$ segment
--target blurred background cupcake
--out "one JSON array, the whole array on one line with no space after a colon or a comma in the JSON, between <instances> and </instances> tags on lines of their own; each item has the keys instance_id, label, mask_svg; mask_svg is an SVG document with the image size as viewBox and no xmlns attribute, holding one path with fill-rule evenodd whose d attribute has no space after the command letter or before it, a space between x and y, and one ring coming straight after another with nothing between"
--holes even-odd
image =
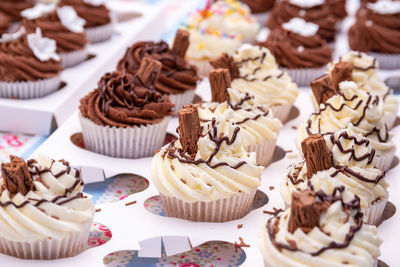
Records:
<instances>
[{"instance_id":1,"label":"blurred background cupcake","mask_svg":"<svg viewBox=\"0 0 400 267\"><path fill-rule=\"evenodd\" d=\"M0 3L0 34L6 32L12 32L16 31L22 20L21 11L33 7L35 2L32 0L2 0Z\"/></svg>"},{"instance_id":2,"label":"blurred background cupcake","mask_svg":"<svg viewBox=\"0 0 400 267\"><path fill-rule=\"evenodd\" d=\"M275 0L242 0L242 2L246 4L250 9L251 13L257 20L260 24L264 24L266 21L269 14L269 12L274 6L277 1Z\"/></svg>"}]
</instances>

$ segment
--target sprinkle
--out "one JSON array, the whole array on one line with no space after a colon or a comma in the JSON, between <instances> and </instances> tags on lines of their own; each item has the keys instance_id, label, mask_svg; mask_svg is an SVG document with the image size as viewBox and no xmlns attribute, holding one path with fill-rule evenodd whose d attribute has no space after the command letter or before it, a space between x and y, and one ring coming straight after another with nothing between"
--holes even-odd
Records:
<instances>
[{"instance_id":1,"label":"sprinkle","mask_svg":"<svg viewBox=\"0 0 400 267\"><path fill-rule=\"evenodd\" d=\"M99 208L94 211L99 212L101 211L101 208Z\"/></svg>"},{"instance_id":2,"label":"sprinkle","mask_svg":"<svg viewBox=\"0 0 400 267\"><path fill-rule=\"evenodd\" d=\"M204 44L203 43L199 43L198 47L199 49L203 49L204 48Z\"/></svg>"},{"instance_id":3,"label":"sprinkle","mask_svg":"<svg viewBox=\"0 0 400 267\"><path fill-rule=\"evenodd\" d=\"M126 205L124 206L129 206L137 203L137 201L132 201L124 204Z\"/></svg>"}]
</instances>

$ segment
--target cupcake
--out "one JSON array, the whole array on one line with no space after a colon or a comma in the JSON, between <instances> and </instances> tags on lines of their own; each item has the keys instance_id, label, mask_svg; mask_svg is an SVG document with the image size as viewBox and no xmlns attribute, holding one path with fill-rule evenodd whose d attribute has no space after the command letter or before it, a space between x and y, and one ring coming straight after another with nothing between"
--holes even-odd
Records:
<instances>
[{"instance_id":1,"label":"cupcake","mask_svg":"<svg viewBox=\"0 0 400 267\"><path fill-rule=\"evenodd\" d=\"M199 105L198 110L199 117L201 122L208 122L215 118L218 120L226 115L232 123L240 128L240 132L242 136L242 144L248 152L256 152L256 163L265 167L270 163L274 152L279 130L282 126L280 120L274 117L271 109L266 109L255 101L254 97L247 93L243 93L236 89L230 89L230 79L228 70L224 69L220 69L210 72L210 81L212 94L213 98L211 103L203 103Z\"/></svg>"},{"instance_id":2,"label":"cupcake","mask_svg":"<svg viewBox=\"0 0 400 267\"><path fill-rule=\"evenodd\" d=\"M36 28L40 28L44 36L54 40L57 42L57 52L61 56L63 65L65 68L74 66L86 60L88 56L88 52L86 48L87 40L85 36L84 26L85 22L82 18L78 17L74 9L69 6L58 7L54 4L48 4L48 5L39 3L30 9L27 9L21 12L23 17L22 25L24 26L28 33L35 32Z\"/></svg>"},{"instance_id":3,"label":"cupcake","mask_svg":"<svg viewBox=\"0 0 400 267\"><path fill-rule=\"evenodd\" d=\"M350 48L353 50L363 52L367 52L377 59L382 69L393 69L400 68L400 2L396 1L386 1L380 0L375 3L369 3L363 6L358 10L355 23L349 30L348 35Z\"/></svg>"},{"instance_id":4,"label":"cupcake","mask_svg":"<svg viewBox=\"0 0 400 267\"><path fill-rule=\"evenodd\" d=\"M282 24L282 26L275 29L271 32L266 41L259 44L268 48L274 56L280 66L284 68L296 83L300 86L306 86L310 82L324 73L326 64L330 62L332 58L332 50L326 41L320 37L317 33L319 27L317 24L306 22L299 18L294 18L287 22Z\"/></svg>"},{"instance_id":5,"label":"cupcake","mask_svg":"<svg viewBox=\"0 0 400 267\"><path fill-rule=\"evenodd\" d=\"M268 11L274 7L276 1L274 0L242 0L242 2L246 4L250 9L251 13L257 20L260 24L264 24L267 18L269 13Z\"/></svg>"},{"instance_id":6,"label":"cupcake","mask_svg":"<svg viewBox=\"0 0 400 267\"><path fill-rule=\"evenodd\" d=\"M165 96L154 90L154 84L161 69L161 63L146 57L142 62L139 70L136 75L124 72L117 72L107 73L100 79L97 89L91 92L82 99L79 107L80 113L80 119L84 141L86 148L92 151L112 157L129 158L138 158L152 156L162 145L164 140L169 119L173 112L172 109L174 105L169 101L168 96Z\"/></svg>"},{"instance_id":7,"label":"cupcake","mask_svg":"<svg viewBox=\"0 0 400 267\"><path fill-rule=\"evenodd\" d=\"M74 256L87 249L87 242L95 211L91 197L82 192L84 183L80 176L79 170L73 168L65 161L55 161L42 156L37 159L26 162L17 156L10 156L10 162L0 164L2 175L0 179L1 191L0 202L0 253L24 259L48 260Z\"/></svg>"},{"instance_id":8,"label":"cupcake","mask_svg":"<svg viewBox=\"0 0 400 267\"><path fill-rule=\"evenodd\" d=\"M259 247L264 259L265 266L271 267L282 266L288 267L307 266L313 267L326 266L342 266L373 267L377 266L377 259L380 255L379 247L383 241L378 237L377 227L363 223L359 200L357 197L349 202L345 202L342 197L342 188L337 188L332 195L312 191L298 192L293 193L291 207L285 211L271 217L263 228L258 240Z\"/></svg>"},{"instance_id":9,"label":"cupcake","mask_svg":"<svg viewBox=\"0 0 400 267\"><path fill-rule=\"evenodd\" d=\"M358 88L371 94L380 96L383 100L384 115L382 119L387 125L390 130L392 128L396 119L398 111L398 102L391 89L385 84L378 73L379 65L375 58L364 53L352 51L338 60L328 65L328 73L331 77L334 72L339 72L338 68L343 68L347 65L350 73L347 78L348 80L356 82Z\"/></svg>"},{"instance_id":10,"label":"cupcake","mask_svg":"<svg viewBox=\"0 0 400 267\"><path fill-rule=\"evenodd\" d=\"M375 155L375 151L370 145L368 140L359 134L353 132L351 127L332 134L328 134L323 136L319 134L310 136L301 143L305 161L290 166L286 176L282 181L281 186L281 195L288 207L290 204L292 192L310 190L317 192L321 190L327 194L331 194L335 188L344 187L343 197L344 201L349 202L356 196L360 199L360 206L365 216L365 221L370 224L379 224L382 214L387 202L388 197L388 193L387 189L388 185L384 179L385 172L377 168L373 167L376 162Z\"/></svg>"},{"instance_id":11,"label":"cupcake","mask_svg":"<svg viewBox=\"0 0 400 267\"><path fill-rule=\"evenodd\" d=\"M329 81L325 76L314 82L312 89L315 96L321 96L316 100L321 101L319 111L311 114L307 121L301 126L298 140L298 144L310 135L332 133L347 127L350 123L354 125L353 130L368 139L371 145L375 150L375 156L381 163L375 165L385 171L389 168L395 153L395 145L392 140L393 134L388 131L388 126L382 121L383 113L383 99L376 95L372 95L364 91L360 90L354 82L344 81L339 84L339 90L335 90Z\"/></svg>"},{"instance_id":12,"label":"cupcake","mask_svg":"<svg viewBox=\"0 0 400 267\"><path fill-rule=\"evenodd\" d=\"M0 97L5 98L30 99L42 97L60 88L60 73L63 69L60 58L56 52L56 42L43 36L39 27L35 33L26 34L25 30L22 26L15 34L3 34L0 39Z\"/></svg>"},{"instance_id":13,"label":"cupcake","mask_svg":"<svg viewBox=\"0 0 400 267\"><path fill-rule=\"evenodd\" d=\"M234 125L226 119L221 118L219 121L213 120L200 126L196 105L191 104L178 111L179 123L178 131L179 139L164 146L156 154L153 159L151 169L151 178L159 192L166 216L185 219L193 221L218 222L224 222L241 218L250 212L254 196L260 183L262 167L256 165L256 153L247 152L242 145L242 139L240 127Z\"/></svg>"},{"instance_id":14,"label":"cupcake","mask_svg":"<svg viewBox=\"0 0 400 267\"><path fill-rule=\"evenodd\" d=\"M171 49L169 47L167 43L163 41L155 42L151 41L145 42L137 42L127 49L125 54L119 62L117 66L118 71L125 71L132 74L136 74L144 57L150 57L162 63L162 69L158 79L155 84L155 89L163 95L168 95L171 102L175 105L176 109L179 109L182 105L186 105L192 103L199 78L196 68L188 63L185 59L185 55L189 44L189 35L187 31L181 29L177 31L174 43Z\"/></svg>"},{"instance_id":15,"label":"cupcake","mask_svg":"<svg viewBox=\"0 0 400 267\"><path fill-rule=\"evenodd\" d=\"M190 33L190 43L186 57L192 63L197 66L200 75L207 77L211 69L209 61L214 58L225 52L230 55L234 53L236 49L240 46L241 42L254 42L260 27L256 20L251 15L249 8L244 4L235 0L225 0L223 1L217 1L212 4L209 2L205 8L194 13L189 18L186 27Z\"/></svg>"},{"instance_id":16,"label":"cupcake","mask_svg":"<svg viewBox=\"0 0 400 267\"><path fill-rule=\"evenodd\" d=\"M337 18L332 13L333 10L329 4L326 4L324 0L281 0L273 9L265 25L272 30L279 28L285 23L289 22L292 18L300 18L308 22L318 25L318 35L319 35L328 42L332 42L335 38ZM299 27L303 27L300 24Z\"/></svg>"},{"instance_id":17,"label":"cupcake","mask_svg":"<svg viewBox=\"0 0 400 267\"><path fill-rule=\"evenodd\" d=\"M104 1L92 0L63 0L58 4L61 6L72 6L75 10L79 17L83 18L86 22L85 27L84 25L87 40L92 43L96 43L104 41L110 39L113 33L114 28L113 23L111 17L110 10L102 2Z\"/></svg>"},{"instance_id":18,"label":"cupcake","mask_svg":"<svg viewBox=\"0 0 400 267\"><path fill-rule=\"evenodd\" d=\"M286 122L291 109L299 93L297 86L285 72L279 69L273 56L268 49L258 46L253 46L248 44L244 44L231 56L224 54L210 62L215 68L225 68L229 69L232 80L232 88L236 89L244 93L247 93L255 97L255 101L266 109L272 108L273 114L283 122Z\"/></svg>"}]
</instances>

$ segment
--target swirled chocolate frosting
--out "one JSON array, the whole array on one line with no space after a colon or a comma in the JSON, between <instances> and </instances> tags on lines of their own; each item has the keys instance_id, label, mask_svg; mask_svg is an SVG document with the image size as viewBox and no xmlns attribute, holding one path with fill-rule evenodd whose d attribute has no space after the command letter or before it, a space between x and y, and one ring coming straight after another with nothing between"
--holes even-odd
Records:
<instances>
[{"instance_id":1,"label":"swirled chocolate frosting","mask_svg":"<svg viewBox=\"0 0 400 267\"><path fill-rule=\"evenodd\" d=\"M57 44L57 52L62 53L66 53L78 50L83 50L88 42L85 36L85 33L76 33L71 31L64 26L63 26L58 17L56 11L55 11L36 19L30 20L23 18L22 24L25 28L28 33L32 33L36 32L36 28L39 27L45 37L55 40Z\"/></svg>"},{"instance_id":2,"label":"swirled chocolate frosting","mask_svg":"<svg viewBox=\"0 0 400 267\"><path fill-rule=\"evenodd\" d=\"M10 22L11 24L10 18L6 15L4 13L0 12L0 34L2 34L8 32L9 26L10 28Z\"/></svg>"},{"instance_id":3,"label":"swirled chocolate frosting","mask_svg":"<svg viewBox=\"0 0 400 267\"><path fill-rule=\"evenodd\" d=\"M1 81L11 82L24 81L34 81L42 79L56 77L63 68L60 61L51 60L41 61L34 55L28 44L26 35L15 41L0 43L0 76Z\"/></svg>"},{"instance_id":4,"label":"swirled chocolate frosting","mask_svg":"<svg viewBox=\"0 0 400 267\"><path fill-rule=\"evenodd\" d=\"M265 12L269 10L274 7L275 1L276 0L242 0L250 9L252 14L261 13Z\"/></svg>"},{"instance_id":5,"label":"swirled chocolate frosting","mask_svg":"<svg viewBox=\"0 0 400 267\"><path fill-rule=\"evenodd\" d=\"M395 53L400 53L400 13L392 14L378 14L366 7L361 7L357 13L355 23L349 30L348 35L350 48L355 51L368 52Z\"/></svg>"},{"instance_id":6,"label":"swirled chocolate frosting","mask_svg":"<svg viewBox=\"0 0 400 267\"><path fill-rule=\"evenodd\" d=\"M279 65L290 69L297 68L316 68L324 66L331 61L332 55L332 51L327 42L318 35L310 36L303 36L293 32L281 28L277 28L271 32L266 41L258 44L268 48L274 56Z\"/></svg>"},{"instance_id":7,"label":"swirled chocolate frosting","mask_svg":"<svg viewBox=\"0 0 400 267\"><path fill-rule=\"evenodd\" d=\"M326 4L328 5L329 9L333 15L339 19L342 19L346 17L347 16L346 5L346 0L326 0Z\"/></svg>"},{"instance_id":8,"label":"swirled chocolate frosting","mask_svg":"<svg viewBox=\"0 0 400 267\"><path fill-rule=\"evenodd\" d=\"M144 57L150 57L162 63L162 70L155 84L155 89L160 92L166 94L180 94L187 90L193 90L195 89L200 78L197 74L197 69L189 64L184 58L173 53L166 42L162 41L158 42L138 42L129 47L123 57L119 62L117 66L117 70L121 71L125 70L132 74L136 74Z\"/></svg>"},{"instance_id":9,"label":"swirled chocolate frosting","mask_svg":"<svg viewBox=\"0 0 400 267\"><path fill-rule=\"evenodd\" d=\"M328 5L324 4L305 9L292 4L287 0L283 0L276 5L272 11L270 16L266 22L266 26L271 29L275 29L284 23L287 22L293 18L298 17L304 19L305 21L314 23L319 26L318 34L322 36L325 40L329 41L333 41L336 30L336 25L337 19L331 12Z\"/></svg>"},{"instance_id":10,"label":"swirled chocolate frosting","mask_svg":"<svg viewBox=\"0 0 400 267\"><path fill-rule=\"evenodd\" d=\"M91 120L99 125L121 127L137 126L157 123L161 121L164 117L172 114L172 107L174 106L169 100L168 96L163 95L154 90L153 86L146 86L136 77L129 73L121 72L112 72L104 75L98 83L98 87L83 98L81 99L79 108L82 116Z\"/></svg>"},{"instance_id":11,"label":"swirled chocolate frosting","mask_svg":"<svg viewBox=\"0 0 400 267\"><path fill-rule=\"evenodd\" d=\"M8 16L11 21L12 22L16 22L22 20L21 11L33 7L34 3L34 1L26 0L1 0L0 3L0 12L3 13Z\"/></svg>"},{"instance_id":12,"label":"swirled chocolate frosting","mask_svg":"<svg viewBox=\"0 0 400 267\"><path fill-rule=\"evenodd\" d=\"M82 0L61 0L59 6L72 6L76 11L79 17L80 17L86 20L85 28L90 28L100 26L107 24L111 22L110 11L104 4L96 6L86 3Z\"/></svg>"}]
</instances>

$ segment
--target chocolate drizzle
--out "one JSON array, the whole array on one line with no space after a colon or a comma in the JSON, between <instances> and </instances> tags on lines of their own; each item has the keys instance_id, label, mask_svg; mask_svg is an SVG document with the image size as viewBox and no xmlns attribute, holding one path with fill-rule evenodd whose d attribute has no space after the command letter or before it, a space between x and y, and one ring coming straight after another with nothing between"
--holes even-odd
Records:
<instances>
[{"instance_id":1,"label":"chocolate drizzle","mask_svg":"<svg viewBox=\"0 0 400 267\"><path fill-rule=\"evenodd\" d=\"M369 139L363 139L359 142L356 137L353 136L349 136L347 132L343 132L337 137L339 138L335 138L334 134L330 134L330 139L333 144L337 145L341 153L346 154L351 154L349 160L353 159L356 161L362 161L366 159L368 159L367 164L368 164L372 163L375 153L375 149L372 149L371 152L365 153L365 154L358 157L357 157L355 153L355 149L353 147L348 149L344 149L340 140L342 138L348 140L352 140L357 145L364 145L364 143L367 147L369 143Z\"/></svg>"}]
</instances>

